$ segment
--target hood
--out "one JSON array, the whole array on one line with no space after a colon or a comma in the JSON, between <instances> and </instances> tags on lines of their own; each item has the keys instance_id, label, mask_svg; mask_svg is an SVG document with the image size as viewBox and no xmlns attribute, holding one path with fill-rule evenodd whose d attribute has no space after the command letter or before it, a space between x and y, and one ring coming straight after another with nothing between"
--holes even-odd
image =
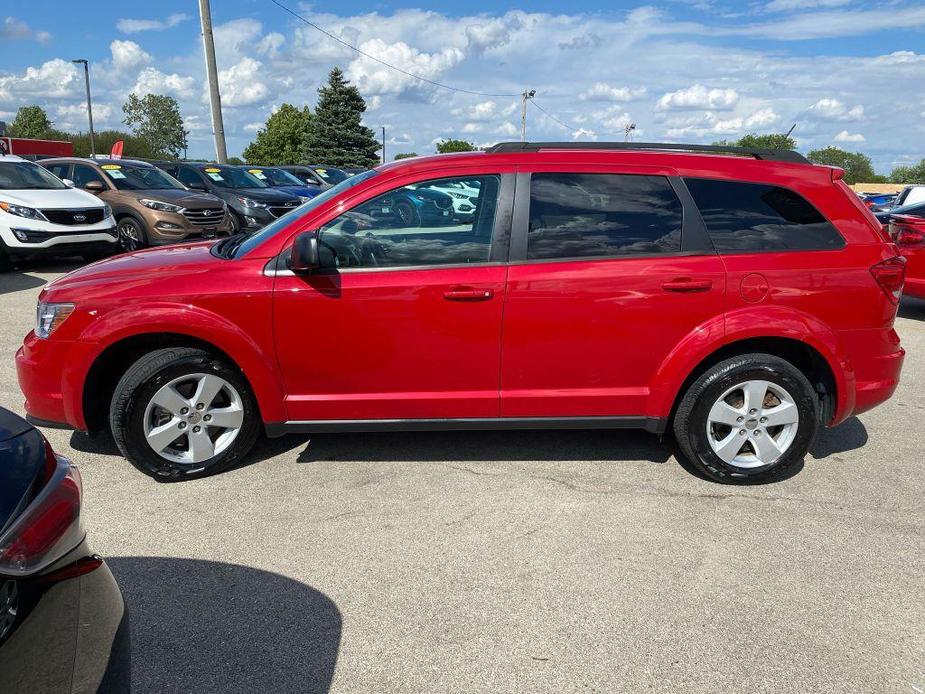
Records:
<instances>
[{"instance_id":1,"label":"hood","mask_svg":"<svg viewBox=\"0 0 925 694\"><path fill-rule=\"evenodd\" d=\"M83 190L67 188L52 190L0 190L0 200L33 208L48 209L83 208L94 208L103 207L104 203L96 196Z\"/></svg>"},{"instance_id":2,"label":"hood","mask_svg":"<svg viewBox=\"0 0 925 694\"><path fill-rule=\"evenodd\" d=\"M187 208L198 209L221 206L222 202L219 198L211 194L181 189L156 189L154 190L142 190L120 191L121 195L127 195L136 199L148 199L175 204Z\"/></svg>"},{"instance_id":3,"label":"hood","mask_svg":"<svg viewBox=\"0 0 925 694\"><path fill-rule=\"evenodd\" d=\"M217 264L225 261L214 256L209 252L215 240L150 248L122 254L84 266L48 284L42 293L42 300L53 301L64 301L102 296L112 296L114 286L135 281L147 283L156 277L170 278L182 274L193 274L197 272L207 272Z\"/></svg>"},{"instance_id":4,"label":"hood","mask_svg":"<svg viewBox=\"0 0 925 694\"><path fill-rule=\"evenodd\" d=\"M294 184L292 185L283 185L273 186L273 190L275 190L290 194L294 196L308 197L309 198L317 196L321 192L322 192L318 186L311 187L307 186L299 186Z\"/></svg>"},{"instance_id":5,"label":"hood","mask_svg":"<svg viewBox=\"0 0 925 694\"><path fill-rule=\"evenodd\" d=\"M247 188L243 189L227 190L229 194L236 195L240 197L248 197L260 202L279 204L293 201L298 202L297 196L274 188Z\"/></svg>"}]
</instances>

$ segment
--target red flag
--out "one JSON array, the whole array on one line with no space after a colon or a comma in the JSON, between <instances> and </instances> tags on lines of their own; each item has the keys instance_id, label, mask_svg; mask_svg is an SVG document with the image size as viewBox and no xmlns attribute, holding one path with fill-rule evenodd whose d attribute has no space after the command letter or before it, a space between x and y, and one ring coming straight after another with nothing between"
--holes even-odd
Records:
<instances>
[{"instance_id":1,"label":"red flag","mask_svg":"<svg viewBox=\"0 0 925 694\"><path fill-rule=\"evenodd\" d=\"M113 145L111 151L110 157L113 159L122 159L123 146L124 144L123 140L117 140Z\"/></svg>"}]
</instances>

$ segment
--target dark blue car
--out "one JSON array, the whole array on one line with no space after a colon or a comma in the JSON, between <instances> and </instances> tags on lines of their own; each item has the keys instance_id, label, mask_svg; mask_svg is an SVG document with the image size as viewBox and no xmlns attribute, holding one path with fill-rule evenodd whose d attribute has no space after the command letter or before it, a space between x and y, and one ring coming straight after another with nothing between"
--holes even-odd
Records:
<instances>
[{"instance_id":1,"label":"dark blue car","mask_svg":"<svg viewBox=\"0 0 925 694\"><path fill-rule=\"evenodd\" d=\"M301 202L305 202L322 192L320 186L312 186L301 180L288 171L278 167L244 166L243 168L249 173L273 188L299 197Z\"/></svg>"}]
</instances>

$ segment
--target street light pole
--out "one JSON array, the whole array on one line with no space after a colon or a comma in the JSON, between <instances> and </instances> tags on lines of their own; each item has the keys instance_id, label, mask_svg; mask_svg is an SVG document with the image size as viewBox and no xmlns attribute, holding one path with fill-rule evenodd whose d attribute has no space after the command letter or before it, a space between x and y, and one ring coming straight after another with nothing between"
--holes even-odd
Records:
<instances>
[{"instance_id":1,"label":"street light pole","mask_svg":"<svg viewBox=\"0 0 925 694\"><path fill-rule=\"evenodd\" d=\"M215 145L217 162L221 164L227 164L227 152L224 132L214 44L211 15L209 0L199 0L199 5L201 20L201 27L210 97L211 114Z\"/></svg>"},{"instance_id":2,"label":"street light pole","mask_svg":"<svg viewBox=\"0 0 925 694\"><path fill-rule=\"evenodd\" d=\"M91 94L89 78L88 60L84 59L77 59L70 61L75 64L82 64L84 69L85 79L86 94L88 114L91 157L95 157L95 141L93 125L92 111Z\"/></svg>"},{"instance_id":3,"label":"street light pole","mask_svg":"<svg viewBox=\"0 0 925 694\"><path fill-rule=\"evenodd\" d=\"M526 141L526 119L527 101L535 96L537 90L532 90L522 92L522 110L521 114L522 118L521 139L522 143Z\"/></svg>"},{"instance_id":4,"label":"street light pole","mask_svg":"<svg viewBox=\"0 0 925 694\"><path fill-rule=\"evenodd\" d=\"M382 164L386 163L386 129L383 125L381 129L382 131Z\"/></svg>"}]
</instances>

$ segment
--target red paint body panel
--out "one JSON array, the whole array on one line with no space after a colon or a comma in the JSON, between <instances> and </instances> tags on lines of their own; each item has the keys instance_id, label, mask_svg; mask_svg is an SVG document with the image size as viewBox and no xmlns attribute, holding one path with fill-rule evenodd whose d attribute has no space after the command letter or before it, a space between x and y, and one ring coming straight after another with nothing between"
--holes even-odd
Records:
<instances>
[{"instance_id":1,"label":"red paint body panel","mask_svg":"<svg viewBox=\"0 0 925 694\"><path fill-rule=\"evenodd\" d=\"M908 242L898 244L899 251L906 260L906 280L904 294L919 298L925 298L925 218L907 215L896 215L893 219L889 229L894 241L902 228L909 233L903 235Z\"/></svg>"},{"instance_id":2,"label":"red paint body panel","mask_svg":"<svg viewBox=\"0 0 925 694\"><path fill-rule=\"evenodd\" d=\"M549 151L505 154L474 153L412 159L383 166L374 177L300 217L244 257L230 261L212 256L208 244L189 244L128 254L83 268L50 284L41 299L76 303L77 309L47 341L28 335L16 359L27 411L35 417L87 427L81 405L87 372L108 347L133 336L155 333L186 335L212 344L237 363L253 387L265 422L336 419L631 416L668 417L685 380L699 363L730 342L757 337L787 337L813 346L831 366L838 387L834 423L885 400L897 385L903 354L893 327L896 306L870 274L870 266L895 254L870 214L830 168L725 156L659 152ZM352 206L396 187L438 176L559 170L640 173L763 182L798 190L838 227L848 244L840 251L675 256L504 263L462 267L346 271L306 276L267 272L267 261L287 249L298 232L318 227ZM443 294L457 290L491 292L486 301L447 301ZM677 292L677 283L697 285L694 291Z\"/></svg>"}]
</instances>

